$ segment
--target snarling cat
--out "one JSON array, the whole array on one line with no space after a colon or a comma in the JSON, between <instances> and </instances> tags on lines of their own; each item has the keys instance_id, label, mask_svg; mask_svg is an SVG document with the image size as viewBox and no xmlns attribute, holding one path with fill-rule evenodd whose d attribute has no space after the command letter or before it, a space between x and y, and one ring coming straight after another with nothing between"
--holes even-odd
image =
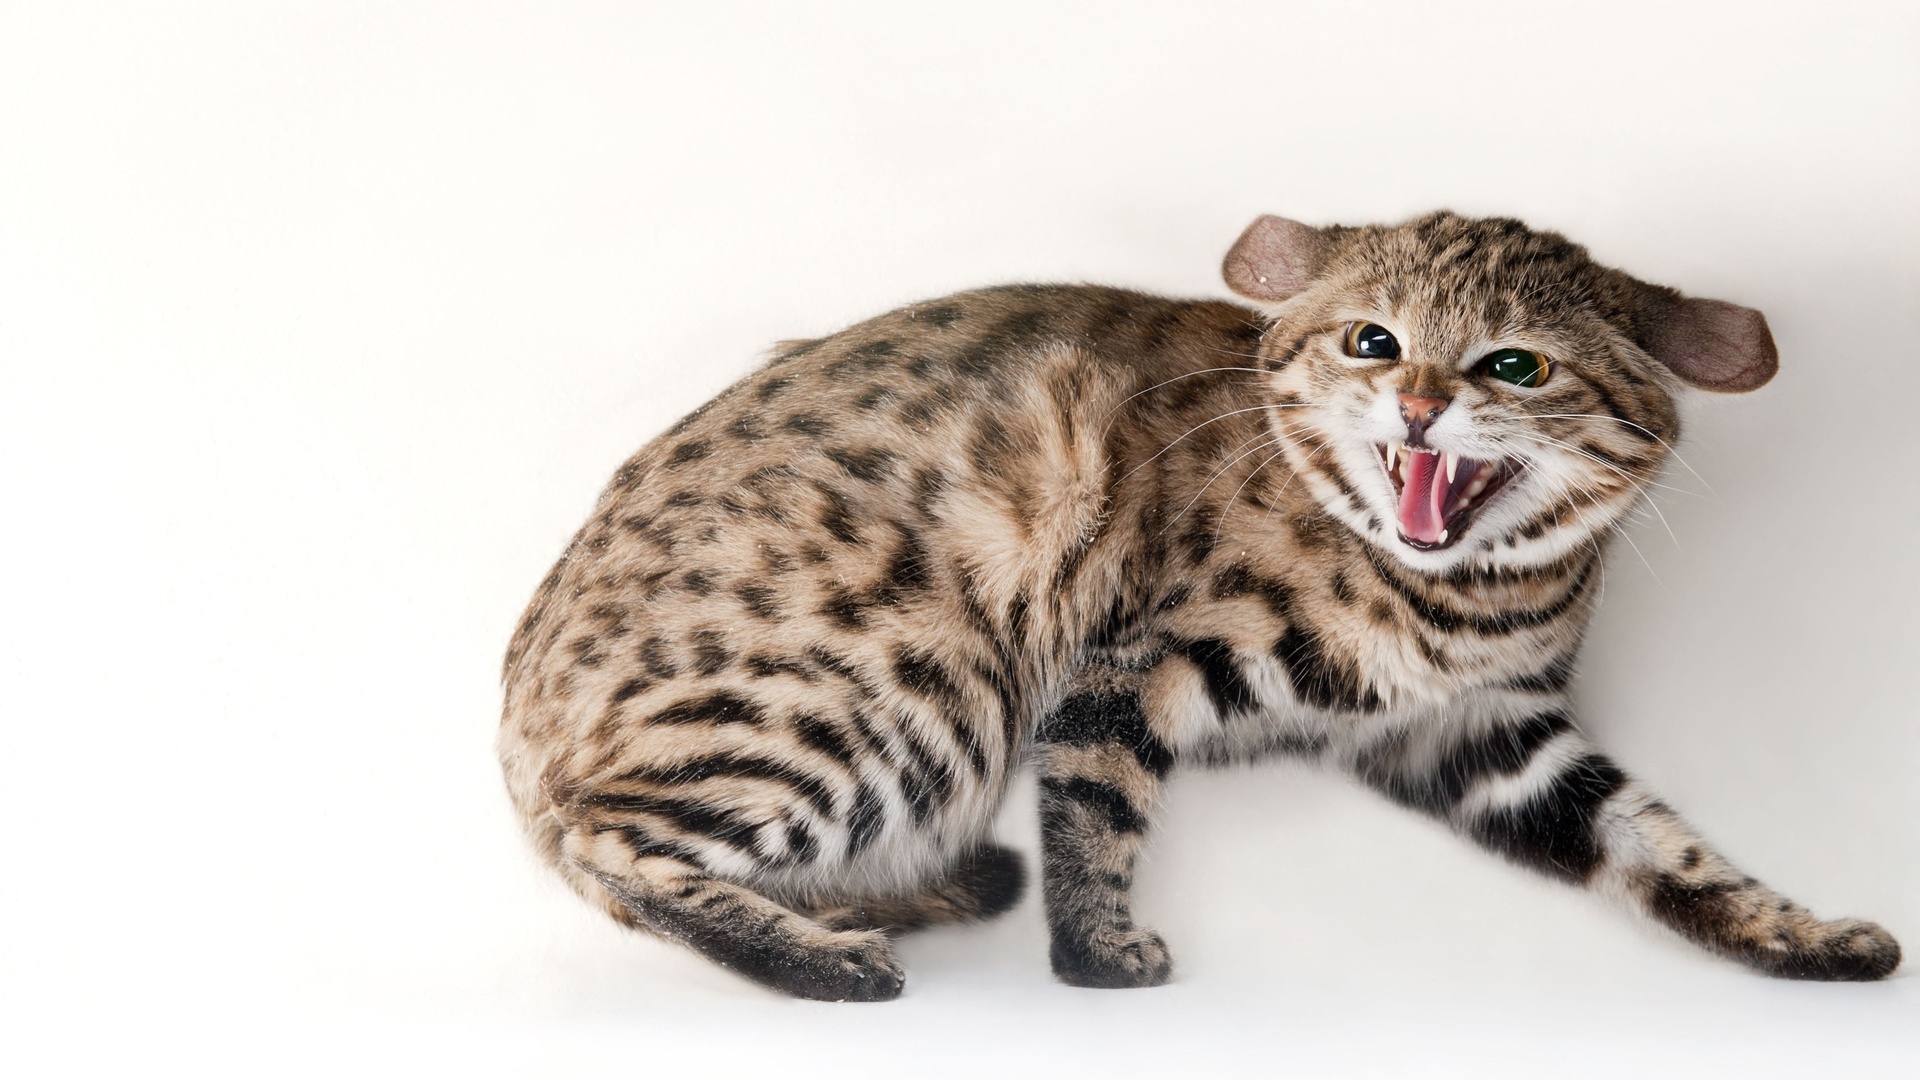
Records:
<instances>
[{"instance_id":1,"label":"snarling cat","mask_svg":"<svg viewBox=\"0 0 1920 1080\"><path fill-rule=\"evenodd\" d=\"M1128 911L1134 865L1169 770L1283 753L1325 761L1518 862L1614 896L1699 944L1775 976L1875 980L1898 965L1898 943L1866 921L1822 921L1728 864L1664 803L1585 740L1572 720L1568 688L1609 540L1670 455L1679 386L1745 392L1772 377L1776 351L1759 312L1651 285L1591 261L1580 246L1513 221L1435 213L1395 227L1312 227L1270 216L1253 223L1225 259L1226 282L1258 308L1082 286L1005 286L917 304L818 340L795 342L628 460L540 589L509 647L500 749L510 792L539 850L582 895L621 922L680 942L752 979L805 998L887 1000L904 986L888 932L1004 912L1023 891L1022 861L989 839L992 820L1016 768L1030 762L1041 784L1042 881L1055 974L1072 985L1130 988L1169 979L1167 946Z\"/></svg>"}]
</instances>

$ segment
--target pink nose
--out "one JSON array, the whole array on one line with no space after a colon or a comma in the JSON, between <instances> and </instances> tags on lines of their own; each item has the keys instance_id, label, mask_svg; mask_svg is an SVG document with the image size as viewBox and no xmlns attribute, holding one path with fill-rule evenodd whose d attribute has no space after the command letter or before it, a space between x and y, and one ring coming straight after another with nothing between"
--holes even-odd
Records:
<instances>
[{"instance_id":1,"label":"pink nose","mask_svg":"<svg viewBox=\"0 0 1920 1080\"><path fill-rule=\"evenodd\" d=\"M1434 423L1443 411L1450 403L1450 399L1417 396L1405 393L1398 394L1401 416L1409 425L1424 428Z\"/></svg>"}]
</instances>

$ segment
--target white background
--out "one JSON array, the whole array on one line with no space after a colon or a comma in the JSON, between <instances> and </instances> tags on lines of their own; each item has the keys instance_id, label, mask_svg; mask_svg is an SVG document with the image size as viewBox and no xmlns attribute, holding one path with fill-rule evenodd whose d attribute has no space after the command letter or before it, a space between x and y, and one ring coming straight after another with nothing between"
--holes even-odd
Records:
<instances>
[{"instance_id":1,"label":"white background","mask_svg":"<svg viewBox=\"0 0 1920 1080\"><path fill-rule=\"evenodd\" d=\"M1920 634L1914 403L1920 392L1920 14L1909 4L1297 4L860 6L643 4L5 5L0 19L0 830L0 1067L19 1077L178 1067L196 1074L731 1075L1531 1075L1911 1075L1920 1051L1920 961L1879 986L1782 984L1707 957L1577 891L1530 877L1338 780L1282 765L1177 778L1136 903L1176 951L1176 982L1156 991L1075 991L1050 981L1036 900L997 924L906 939L907 996L891 1006L830 1006L781 1000L673 948L617 929L564 891L523 849L492 758L499 655L524 602L623 456L753 365L772 340L822 333L906 301L1002 280L1087 280L1216 296L1218 258L1247 220L1268 210L1314 222L1394 220L1441 205L1559 228L1638 275L1766 310L1784 358L1780 378L1756 396L1701 402L1671 491L1613 560L1579 688L1587 725L1748 869L1826 914L1871 916L1920 949ZM1031 793L1022 787L1001 836L1036 851Z\"/></svg>"}]
</instances>

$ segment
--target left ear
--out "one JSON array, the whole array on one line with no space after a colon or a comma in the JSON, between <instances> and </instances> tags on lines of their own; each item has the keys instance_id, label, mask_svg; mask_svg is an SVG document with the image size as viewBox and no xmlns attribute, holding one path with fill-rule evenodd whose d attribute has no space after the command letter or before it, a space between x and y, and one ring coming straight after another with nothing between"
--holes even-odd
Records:
<instances>
[{"instance_id":1,"label":"left ear","mask_svg":"<svg viewBox=\"0 0 1920 1080\"><path fill-rule=\"evenodd\" d=\"M1226 284L1237 294L1248 299L1269 303L1283 301L1304 290L1316 269L1327 240L1325 231L1285 218L1264 214L1242 233L1225 258L1222 271Z\"/></svg>"},{"instance_id":2,"label":"left ear","mask_svg":"<svg viewBox=\"0 0 1920 1080\"><path fill-rule=\"evenodd\" d=\"M1778 370L1778 354L1763 313L1753 309L1712 299L1684 298L1672 303L1652 318L1645 345L1651 355L1689 385L1706 390L1729 393L1753 391L1767 383Z\"/></svg>"}]
</instances>

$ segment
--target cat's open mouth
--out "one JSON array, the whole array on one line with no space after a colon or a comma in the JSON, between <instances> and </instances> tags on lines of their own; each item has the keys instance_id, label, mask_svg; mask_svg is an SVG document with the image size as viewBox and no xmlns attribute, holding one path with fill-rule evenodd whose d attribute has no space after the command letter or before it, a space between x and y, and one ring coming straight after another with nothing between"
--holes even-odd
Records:
<instances>
[{"instance_id":1,"label":"cat's open mouth","mask_svg":"<svg viewBox=\"0 0 1920 1080\"><path fill-rule=\"evenodd\" d=\"M1402 541L1419 550L1439 550L1451 545L1464 535L1474 513L1497 493L1521 470L1514 460L1482 461L1428 448L1395 442L1375 447L1377 456L1393 485L1398 501L1397 514Z\"/></svg>"}]
</instances>

